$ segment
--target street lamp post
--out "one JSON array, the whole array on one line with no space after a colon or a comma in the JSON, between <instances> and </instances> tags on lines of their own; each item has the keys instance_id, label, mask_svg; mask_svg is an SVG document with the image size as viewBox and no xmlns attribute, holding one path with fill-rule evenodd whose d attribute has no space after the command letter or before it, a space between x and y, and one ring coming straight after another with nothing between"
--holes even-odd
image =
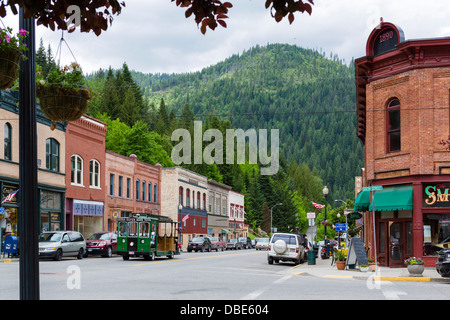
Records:
<instances>
[{"instance_id":1,"label":"street lamp post","mask_svg":"<svg viewBox=\"0 0 450 320\"><path fill-rule=\"evenodd\" d=\"M271 206L271 215L270 230L271 235L272 233L272 212L273 208L279 205L282 205L282 203L277 203L279 204L275 204L272 208Z\"/></svg>"},{"instance_id":2,"label":"street lamp post","mask_svg":"<svg viewBox=\"0 0 450 320\"><path fill-rule=\"evenodd\" d=\"M329 191L329 189L325 186L322 191L324 196L325 202L325 214L324 218L325 222L324 227L324 241L325 245L327 245L327 241L326 243L327 237L326 230L327 212L327 207L326 209L327 202L327 198Z\"/></svg>"}]
</instances>

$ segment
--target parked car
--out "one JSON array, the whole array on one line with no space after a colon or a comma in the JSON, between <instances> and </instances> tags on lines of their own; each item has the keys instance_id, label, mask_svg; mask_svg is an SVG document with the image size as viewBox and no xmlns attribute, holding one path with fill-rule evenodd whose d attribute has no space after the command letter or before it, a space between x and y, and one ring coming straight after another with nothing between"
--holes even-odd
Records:
<instances>
[{"instance_id":1,"label":"parked car","mask_svg":"<svg viewBox=\"0 0 450 320\"><path fill-rule=\"evenodd\" d=\"M450 277L450 249L442 249L439 253L437 262L436 263L436 269L439 274L443 277Z\"/></svg>"},{"instance_id":2,"label":"parked car","mask_svg":"<svg viewBox=\"0 0 450 320\"><path fill-rule=\"evenodd\" d=\"M242 243L244 249L250 249L252 248L251 241L250 237L240 237L239 236L238 241Z\"/></svg>"},{"instance_id":3,"label":"parked car","mask_svg":"<svg viewBox=\"0 0 450 320\"><path fill-rule=\"evenodd\" d=\"M41 233L39 237L39 258L52 258L57 261L62 260L62 257L71 256L75 256L79 259L82 259L86 249L86 242L82 234L76 231L50 231Z\"/></svg>"},{"instance_id":4,"label":"parked car","mask_svg":"<svg viewBox=\"0 0 450 320\"><path fill-rule=\"evenodd\" d=\"M237 240L239 239L229 239L226 244L226 249L229 250L239 250L243 248L243 247L242 243Z\"/></svg>"},{"instance_id":5,"label":"parked car","mask_svg":"<svg viewBox=\"0 0 450 320\"><path fill-rule=\"evenodd\" d=\"M274 263L272 262L287 261L293 261L296 265L301 263L305 261L306 257L306 252L304 244L304 237L298 234L286 233L274 233L271 238L269 243L267 256L269 265Z\"/></svg>"},{"instance_id":6,"label":"parked car","mask_svg":"<svg viewBox=\"0 0 450 320\"><path fill-rule=\"evenodd\" d=\"M117 253L117 234L114 232L103 231L105 232L100 232L92 234L86 241L86 249L84 257L86 257L89 255L101 255L104 257L111 257L113 253Z\"/></svg>"},{"instance_id":7,"label":"parked car","mask_svg":"<svg viewBox=\"0 0 450 320\"><path fill-rule=\"evenodd\" d=\"M211 243L208 237L195 237L190 241L189 241L187 249L188 252L194 251L198 252L199 251L203 252L206 251L210 252L211 250Z\"/></svg>"},{"instance_id":8,"label":"parked car","mask_svg":"<svg viewBox=\"0 0 450 320\"><path fill-rule=\"evenodd\" d=\"M251 247L254 248L256 247L256 242L257 240L256 239L252 239L251 242Z\"/></svg>"},{"instance_id":9,"label":"parked car","mask_svg":"<svg viewBox=\"0 0 450 320\"><path fill-rule=\"evenodd\" d=\"M267 250L268 248L269 240L271 239L267 238L259 238L256 244L256 250Z\"/></svg>"},{"instance_id":10,"label":"parked car","mask_svg":"<svg viewBox=\"0 0 450 320\"><path fill-rule=\"evenodd\" d=\"M226 244L221 238L217 237L208 237L211 243L211 248L212 250L216 250L216 252L220 250L221 251L223 251L225 248Z\"/></svg>"}]
</instances>

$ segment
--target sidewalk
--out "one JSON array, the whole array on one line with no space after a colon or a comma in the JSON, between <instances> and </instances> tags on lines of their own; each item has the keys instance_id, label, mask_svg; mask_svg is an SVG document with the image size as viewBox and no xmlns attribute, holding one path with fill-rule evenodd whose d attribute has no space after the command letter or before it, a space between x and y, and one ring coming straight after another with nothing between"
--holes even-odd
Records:
<instances>
[{"instance_id":1,"label":"sidewalk","mask_svg":"<svg viewBox=\"0 0 450 320\"><path fill-rule=\"evenodd\" d=\"M316 265L308 265L307 261L295 267L293 267L291 272L298 275L331 278L348 279L367 280L370 276L376 281L414 281L429 282L450 283L450 277L444 278L437 272L435 268L426 268L422 276L423 277L410 277L406 267L404 268L400 268L378 267L378 272L361 272L358 266L354 269L337 270L335 265L331 266L331 259L321 259L319 256L316 260Z\"/></svg>"}]
</instances>

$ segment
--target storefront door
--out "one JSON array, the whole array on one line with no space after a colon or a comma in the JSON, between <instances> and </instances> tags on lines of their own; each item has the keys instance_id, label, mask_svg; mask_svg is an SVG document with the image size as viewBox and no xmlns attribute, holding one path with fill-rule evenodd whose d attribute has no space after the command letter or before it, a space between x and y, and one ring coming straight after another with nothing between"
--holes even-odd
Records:
<instances>
[{"instance_id":1,"label":"storefront door","mask_svg":"<svg viewBox=\"0 0 450 320\"><path fill-rule=\"evenodd\" d=\"M404 231L403 233L404 226L404 222L391 222L389 228L389 267L399 267L403 266L404 254Z\"/></svg>"}]
</instances>

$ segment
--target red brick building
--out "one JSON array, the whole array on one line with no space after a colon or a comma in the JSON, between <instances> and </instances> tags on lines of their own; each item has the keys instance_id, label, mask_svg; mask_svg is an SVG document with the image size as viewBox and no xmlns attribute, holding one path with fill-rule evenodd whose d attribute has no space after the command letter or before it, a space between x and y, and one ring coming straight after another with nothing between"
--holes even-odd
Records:
<instances>
[{"instance_id":1,"label":"red brick building","mask_svg":"<svg viewBox=\"0 0 450 320\"><path fill-rule=\"evenodd\" d=\"M363 179L364 186L382 186L384 190L375 192L373 198L366 191L362 191L356 199L355 211L365 212L365 243L370 249L372 257L376 255L381 265L393 267L403 266L403 260L411 256L422 257L428 266L434 266L439 248L439 243L450 240L450 199L448 195L450 187L450 151L438 142L444 139L448 140L450 133L450 38L405 40L403 31L393 24L382 21L371 33L366 43L366 56L360 58L355 61L357 100L357 136L365 146L365 175ZM374 216L372 206L375 201ZM375 234L372 230L375 222Z\"/></svg>"},{"instance_id":2,"label":"red brick building","mask_svg":"<svg viewBox=\"0 0 450 320\"><path fill-rule=\"evenodd\" d=\"M66 214L66 229L79 231L88 238L92 233L104 230L104 226L105 178L105 139L107 128L106 123L100 121L94 118L84 115L79 120L68 123L65 137L66 153L65 161L66 173L66 198L65 202Z\"/></svg>"},{"instance_id":3,"label":"red brick building","mask_svg":"<svg viewBox=\"0 0 450 320\"><path fill-rule=\"evenodd\" d=\"M157 215L161 215L161 174L162 169L160 164L152 165L138 160L134 153L128 157L106 150L106 156L105 183L104 187L106 196L105 203L105 229L112 231L116 230L118 217L127 217L134 213L149 213Z\"/></svg>"}]
</instances>

